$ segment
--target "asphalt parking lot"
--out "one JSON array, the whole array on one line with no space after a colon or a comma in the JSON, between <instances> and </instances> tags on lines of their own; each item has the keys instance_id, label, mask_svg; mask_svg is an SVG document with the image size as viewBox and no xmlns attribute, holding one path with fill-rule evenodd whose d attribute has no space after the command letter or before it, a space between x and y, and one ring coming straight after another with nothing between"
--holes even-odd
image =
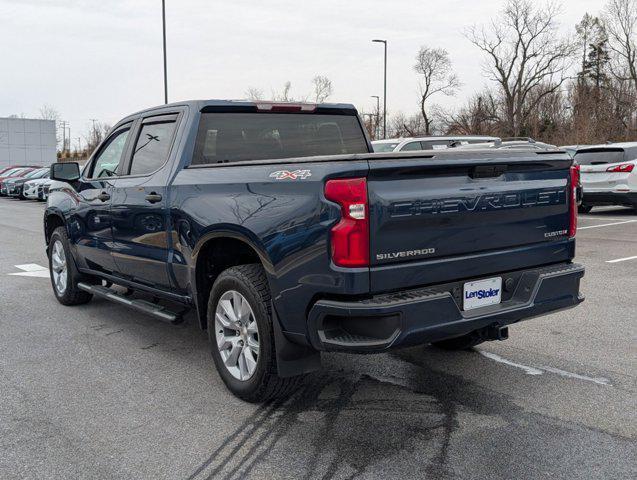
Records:
<instances>
[{"instance_id":1,"label":"asphalt parking lot","mask_svg":"<svg viewBox=\"0 0 637 480\"><path fill-rule=\"evenodd\" d=\"M637 347L637 214L625 208L604 208L580 217L577 260L588 268L581 288L588 299L579 308L511 326L509 341L481 345L473 351L452 353L425 346L382 355L324 355L324 371L308 376L301 390L288 401L261 406L246 404L228 393L214 370L205 335L191 319L182 326L170 326L99 299L80 307L62 307L54 299L48 277L41 227L43 204L4 199L0 199L0 458L0 478L106 478L193 479L216 478L456 478L469 479L576 478L637 479Z\"/></svg>"}]
</instances>

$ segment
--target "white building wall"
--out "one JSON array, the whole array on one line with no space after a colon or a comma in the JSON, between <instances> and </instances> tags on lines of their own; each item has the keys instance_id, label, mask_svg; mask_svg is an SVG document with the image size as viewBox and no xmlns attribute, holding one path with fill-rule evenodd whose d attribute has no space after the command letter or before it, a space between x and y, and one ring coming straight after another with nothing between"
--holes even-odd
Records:
<instances>
[{"instance_id":1,"label":"white building wall","mask_svg":"<svg viewBox=\"0 0 637 480\"><path fill-rule=\"evenodd\" d=\"M55 121L51 120L12 118L0 118L0 168L11 165L36 165L47 166L56 161L56 149L57 145Z\"/></svg>"}]
</instances>

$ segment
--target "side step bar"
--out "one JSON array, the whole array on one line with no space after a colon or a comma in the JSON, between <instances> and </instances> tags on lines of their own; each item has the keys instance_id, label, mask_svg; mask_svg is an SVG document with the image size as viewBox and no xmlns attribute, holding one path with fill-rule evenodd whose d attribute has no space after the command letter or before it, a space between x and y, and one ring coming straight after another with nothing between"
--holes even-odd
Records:
<instances>
[{"instance_id":1,"label":"side step bar","mask_svg":"<svg viewBox=\"0 0 637 480\"><path fill-rule=\"evenodd\" d=\"M99 285L92 285L84 283L78 283L78 288L97 296L131 308L143 313L153 316L161 321L173 324L178 324L184 321L183 312L174 312L160 305L143 300L137 299L131 299L109 288Z\"/></svg>"}]
</instances>

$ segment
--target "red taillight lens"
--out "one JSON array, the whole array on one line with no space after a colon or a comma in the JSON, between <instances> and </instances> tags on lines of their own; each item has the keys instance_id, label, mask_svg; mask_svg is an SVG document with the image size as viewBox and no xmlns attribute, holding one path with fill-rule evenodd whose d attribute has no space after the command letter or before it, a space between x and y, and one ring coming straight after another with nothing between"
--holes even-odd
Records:
<instances>
[{"instance_id":1,"label":"red taillight lens","mask_svg":"<svg viewBox=\"0 0 637 480\"><path fill-rule=\"evenodd\" d=\"M612 167L610 167L606 170L607 172L624 173L632 172L634 168L634 164L630 163L626 163L628 164L622 164Z\"/></svg>"},{"instance_id":2,"label":"red taillight lens","mask_svg":"<svg viewBox=\"0 0 637 480\"><path fill-rule=\"evenodd\" d=\"M577 190L580 180L580 165L573 165L570 169L569 211L570 215L570 219L568 235L571 238L575 237L577 229Z\"/></svg>"},{"instance_id":3,"label":"red taillight lens","mask_svg":"<svg viewBox=\"0 0 637 480\"><path fill-rule=\"evenodd\" d=\"M335 265L346 267L369 267L369 219L366 178L351 178L349 179L340 179L328 180L325 185L325 197L341 206L341 220L331 229L331 241L332 259Z\"/></svg>"}]
</instances>

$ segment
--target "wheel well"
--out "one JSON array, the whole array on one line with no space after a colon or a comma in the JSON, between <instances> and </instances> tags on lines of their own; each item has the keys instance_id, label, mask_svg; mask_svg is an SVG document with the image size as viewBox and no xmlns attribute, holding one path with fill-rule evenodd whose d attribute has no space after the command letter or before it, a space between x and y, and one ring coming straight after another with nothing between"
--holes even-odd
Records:
<instances>
[{"instance_id":1,"label":"wheel well","mask_svg":"<svg viewBox=\"0 0 637 480\"><path fill-rule=\"evenodd\" d=\"M207 329L207 308L210 291L215 280L226 269L234 266L247 264L262 263L261 258L253 248L245 242L237 239L224 237L212 239L203 245L197 257L196 270L197 308L202 329Z\"/></svg>"},{"instance_id":2,"label":"wheel well","mask_svg":"<svg viewBox=\"0 0 637 480\"><path fill-rule=\"evenodd\" d=\"M46 217L45 226L45 241L48 246L51 236L55 229L61 226L64 226L64 222L62 218L58 215L54 214L51 214Z\"/></svg>"}]
</instances>

